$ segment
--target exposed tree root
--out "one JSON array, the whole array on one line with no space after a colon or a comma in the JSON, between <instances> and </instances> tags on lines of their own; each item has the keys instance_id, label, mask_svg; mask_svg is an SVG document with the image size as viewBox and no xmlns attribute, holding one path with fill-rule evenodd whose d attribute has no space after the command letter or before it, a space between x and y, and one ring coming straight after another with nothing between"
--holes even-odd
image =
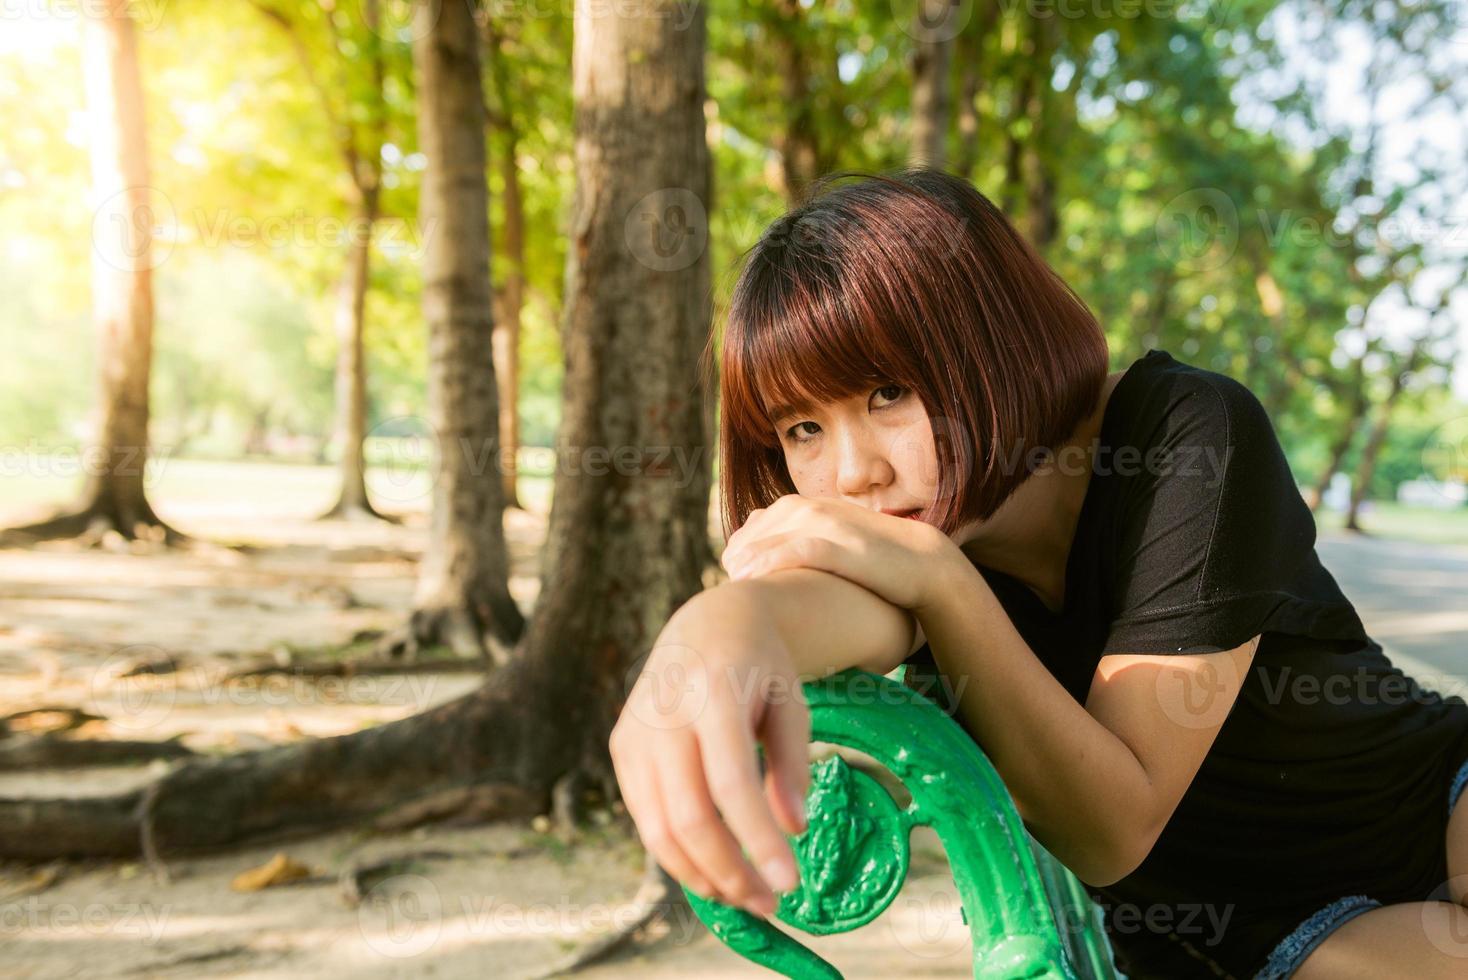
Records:
<instances>
[{"instance_id":1,"label":"exposed tree root","mask_svg":"<svg viewBox=\"0 0 1468 980\"><path fill-rule=\"evenodd\" d=\"M54 734L40 735L17 735L0 741L0 771L29 770L49 768L71 768L145 763L158 759L179 759L196 756L195 752L174 739L163 741L137 741L70 738Z\"/></svg>"},{"instance_id":2,"label":"exposed tree root","mask_svg":"<svg viewBox=\"0 0 1468 980\"><path fill-rule=\"evenodd\" d=\"M411 871L418 863L427 860L449 860L463 855L453 852L438 850L426 850L397 855L388 858L348 864L338 876L338 891L344 903L353 909L360 906L372 889L383 880Z\"/></svg>"},{"instance_id":3,"label":"exposed tree root","mask_svg":"<svg viewBox=\"0 0 1468 980\"><path fill-rule=\"evenodd\" d=\"M0 903L9 903L26 896L43 892L65 877L68 871L68 865L61 860L26 871L23 879L13 884L0 879Z\"/></svg>"},{"instance_id":4,"label":"exposed tree root","mask_svg":"<svg viewBox=\"0 0 1468 980\"><path fill-rule=\"evenodd\" d=\"M680 886L648 855L645 860L645 872L638 890L631 901L636 910L627 925L611 933L602 936L567 955L534 979L541 980L569 975L611 958L629 945L636 945L640 935L644 935L659 924L667 924L670 934L686 934L690 926L698 922Z\"/></svg>"},{"instance_id":5,"label":"exposed tree root","mask_svg":"<svg viewBox=\"0 0 1468 980\"><path fill-rule=\"evenodd\" d=\"M221 758L198 756L185 761L143 789L99 797L0 800L0 857L36 860L60 857L146 857L158 865L166 856L209 852L238 844L306 836L384 816L400 824L412 815L404 806L418 800L418 818L426 819L470 811L474 820L529 817L549 811L553 786L589 752L574 744L584 729L554 723L548 703L555 695L498 675L493 682L454 700L394 722L342 736L307 740ZM464 796L450 799L436 795L462 787ZM521 660L499 674L521 674ZM564 696L579 698L577 687L568 684Z\"/></svg>"},{"instance_id":6,"label":"exposed tree root","mask_svg":"<svg viewBox=\"0 0 1468 980\"><path fill-rule=\"evenodd\" d=\"M320 664L310 664L281 666L273 664L233 671L223 679L227 682L258 677L283 675L303 679L331 678L361 676L427 674L438 673L481 673L485 669L483 663L459 659L436 658L431 660L409 662L368 659Z\"/></svg>"},{"instance_id":7,"label":"exposed tree root","mask_svg":"<svg viewBox=\"0 0 1468 980\"><path fill-rule=\"evenodd\" d=\"M150 541L165 547L186 547L193 539L166 523L155 514L145 499L133 507L123 508L108 504L106 498L100 498L90 504L64 509L38 522L0 531L0 547L27 547L46 540L76 539L88 548L102 548L114 535L124 541Z\"/></svg>"},{"instance_id":8,"label":"exposed tree root","mask_svg":"<svg viewBox=\"0 0 1468 980\"><path fill-rule=\"evenodd\" d=\"M387 832L401 831L432 822L448 826L461 826L485 823L510 813L536 814L536 800L523 790L511 784L492 785L452 787L422 796L391 808L376 817L371 824L375 830Z\"/></svg>"},{"instance_id":9,"label":"exposed tree root","mask_svg":"<svg viewBox=\"0 0 1468 980\"><path fill-rule=\"evenodd\" d=\"M491 609L478 610L467 602L456 604L414 609L406 624L388 632L377 642L372 654L374 659L399 659L416 660L421 650L433 646L445 646L458 657L479 661L487 667L503 666L509 662L512 651L524 630L525 619L507 596L505 602L497 602Z\"/></svg>"}]
</instances>

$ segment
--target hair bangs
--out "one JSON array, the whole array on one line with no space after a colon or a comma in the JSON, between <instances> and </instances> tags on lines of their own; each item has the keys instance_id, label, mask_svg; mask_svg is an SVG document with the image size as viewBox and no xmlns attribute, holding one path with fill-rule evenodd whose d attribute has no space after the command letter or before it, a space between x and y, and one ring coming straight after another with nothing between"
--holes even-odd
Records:
<instances>
[{"instance_id":1,"label":"hair bangs","mask_svg":"<svg viewBox=\"0 0 1468 980\"><path fill-rule=\"evenodd\" d=\"M917 325L912 311L899 308L890 286L892 276L856 256L876 254L872 250L843 248L781 249L761 244L731 305L725 355L725 384L747 385L747 397L734 400L744 411L731 412L726 420L743 438L778 447L776 425L785 415L803 412L818 404L848 397L871 385L891 381L921 391L922 383L915 370ZM764 237L769 240L781 229L778 221Z\"/></svg>"}]
</instances>

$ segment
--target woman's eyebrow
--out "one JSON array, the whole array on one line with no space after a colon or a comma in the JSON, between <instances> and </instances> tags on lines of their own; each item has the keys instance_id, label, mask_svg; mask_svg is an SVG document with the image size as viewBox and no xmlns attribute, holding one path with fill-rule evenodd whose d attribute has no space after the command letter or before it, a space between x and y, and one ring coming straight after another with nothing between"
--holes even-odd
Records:
<instances>
[{"instance_id":1,"label":"woman's eyebrow","mask_svg":"<svg viewBox=\"0 0 1468 980\"><path fill-rule=\"evenodd\" d=\"M808 400L803 400L797 402L776 404L769 409L769 418L774 422L778 422L789 416L808 413L813 403Z\"/></svg>"}]
</instances>

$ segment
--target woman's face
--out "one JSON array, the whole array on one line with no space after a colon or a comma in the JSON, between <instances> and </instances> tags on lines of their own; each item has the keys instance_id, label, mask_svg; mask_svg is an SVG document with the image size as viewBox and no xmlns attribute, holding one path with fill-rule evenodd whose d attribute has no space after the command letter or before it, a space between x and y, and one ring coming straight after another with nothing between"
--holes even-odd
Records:
<instances>
[{"instance_id":1,"label":"woman's face","mask_svg":"<svg viewBox=\"0 0 1468 980\"><path fill-rule=\"evenodd\" d=\"M797 492L802 496L839 498L873 510L908 512L924 509L937 497L938 470L931 422L920 398L911 390L891 382L805 411L780 413L774 422L787 467Z\"/></svg>"}]
</instances>

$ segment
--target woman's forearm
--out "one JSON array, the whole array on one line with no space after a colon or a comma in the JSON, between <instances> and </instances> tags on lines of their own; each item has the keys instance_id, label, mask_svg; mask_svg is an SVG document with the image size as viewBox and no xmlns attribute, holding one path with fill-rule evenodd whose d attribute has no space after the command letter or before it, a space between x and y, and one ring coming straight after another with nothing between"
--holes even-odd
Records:
<instances>
[{"instance_id":1,"label":"woman's forearm","mask_svg":"<svg viewBox=\"0 0 1468 980\"><path fill-rule=\"evenodd\" d=\"M677 612L675 617L696 606L699 617L768 616L787 645L800 679L818 679L854 665L883 675L902 663L916 645L917 620L913 615L863 587L831 573L810 568L786 568L753 578L729 581L697 594Z\"/></svg>"},{"instance_id":2,"label":"woman's forearm","mask_svg":"<svg viewBox=\"0 0 1468 980\"><path fill-rule=\"evenodd\" d=\"M1025 823L1040 843L1088 884L1105 885L1130 872L1138 859L1134 845L1151 818L1151 784L1144 767L1129 747L1074 700L1033 653L978 570L964 560L944 573L950 580L918 614L938 667L957 694L959 712L1007 786Z\"/></svg>"}]
</instances>

